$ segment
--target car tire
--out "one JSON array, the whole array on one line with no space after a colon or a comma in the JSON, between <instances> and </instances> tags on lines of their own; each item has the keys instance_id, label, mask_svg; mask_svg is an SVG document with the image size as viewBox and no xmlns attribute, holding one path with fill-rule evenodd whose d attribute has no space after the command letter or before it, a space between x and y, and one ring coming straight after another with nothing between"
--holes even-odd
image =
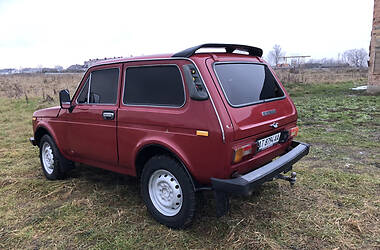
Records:
<instances>
[{"instance_id":1,"label":"car tire","mask_svg":"<svg viewBox=\"0 0 380 250\"><path fill-rule=\"evenodd\" d=\"M62 156L53 139L50 135L46 134L40 139L40 146L39 144L40 154L40 160L43 172L46 178L50 180L63 179L66 175L67 171L73 167L73 163Z\"/></svg>"},{"instance_id":2,"label":"car tire","mask_svg":"<svg viewBox=\"0 0 380 250\"><path fill-rule=\"evenodd\" d=\"M148 210L153 217L160 223L174 229L184 228L191 223L195 213L196 203L195 191L189 175L182 164L172 157L165 155L157 155L148 160L143 169L141 177L141 193Z\"/></svg>"}]
</instances>

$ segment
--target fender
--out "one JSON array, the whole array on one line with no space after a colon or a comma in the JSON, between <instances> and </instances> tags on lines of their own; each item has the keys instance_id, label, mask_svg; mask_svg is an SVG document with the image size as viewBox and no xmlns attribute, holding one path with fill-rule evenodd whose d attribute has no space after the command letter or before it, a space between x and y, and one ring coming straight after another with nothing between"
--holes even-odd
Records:
<instances>
[{"instance_id":1,"label":"fender","mask_svg":"<svg viewBox=\"0 0 380 250\"><path fill-rule=\"evenodd\" d=\"M151 138L143 138L145 139L139 141L135 148L133 152L133 168L136 169L136 165L135 164L138 154L145 148L151 146L158 146L170 152L184 165L185 169L189 172L190 176L193 176L194 171L189 159L187 156L186 152L182 150L179 146L172 142L168 143L161 140L157 137L158 138L155 137Z\"/></svg>"},{"instance_id":2,"label":"fender","mask_svg":"<svg viewBox=\"0 0 380 250\"><path fill-rule=\"evenodd\" d=\"M59 148L59 144L60 145L57 139L56 134L49 124L48 122L41 120L40 119L37 125L35 130L34 135L36 138L36 133L40 128L47 130L50 136L52 136L58 148Z\"/></svg>"},{"instance_id":3,"label":"fender","mask_svg":"<svg viewBox=\"0 0 380 250\"><path fill-rule=\"evenodd\" d=\"M43 120L39 120L39 121L37 125L34 134L35 138L36 136L36 132L41 128L45 129L53 139L56 144L57 147L60 152L65 158L70 159L70 157L62 151L61 146L61 144L57 137L55 132L54 131L54 130L48 122Z\"/></svg>"},{"instance_id":4,"label":"fender","mask_svg":"<svg viewBox=\"0 0 380 250\"><path fill-rule=\"evenodd\" d=\"M169 146L163 146L160 141L155 143L146 144L144 145L139 147L139 148L134 158L135 159L134 162L136 162L136 157L141 151L150 146L153 146L162 148L164 150L169 152L182 164L185 171L189 177L190 180L194 190L195 191L199 190L195 184L194 178L192 174L189 171L188 166L190 165L186 165L183 160L182 157L179 157L179 154L172 151L174 150L169 149ZM134 166L135 171L136 170L136 166Z\"/></svg>"}]
</instances>

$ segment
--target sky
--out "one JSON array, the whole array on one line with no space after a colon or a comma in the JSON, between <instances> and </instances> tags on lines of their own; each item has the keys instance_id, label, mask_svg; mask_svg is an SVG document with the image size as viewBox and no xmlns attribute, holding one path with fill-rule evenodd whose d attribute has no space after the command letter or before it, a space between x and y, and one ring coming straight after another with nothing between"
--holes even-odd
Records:
<instances>
[{"instance_id":1,"label":"sky","mask_svg":"<svg viewBox=\"0 0 380 250\"><path fill-rule=\"evenodd\" d=\"M180 1L160 0L153 1L139 0L108 1L66 0L62 1L48 0L0 0L0 68L49 67L60 65L66 68L73 64L82 64L87 59L119 56L123 57L165 53L174 53L202 43L234 43L262 47L265 56L275 44L279 44L287 55L308 55L315 59L336 57L347 49L363 48L368 51L373 15L373 0L270 0L265 1L257 0Z\"/></svg>"}]
</instances>

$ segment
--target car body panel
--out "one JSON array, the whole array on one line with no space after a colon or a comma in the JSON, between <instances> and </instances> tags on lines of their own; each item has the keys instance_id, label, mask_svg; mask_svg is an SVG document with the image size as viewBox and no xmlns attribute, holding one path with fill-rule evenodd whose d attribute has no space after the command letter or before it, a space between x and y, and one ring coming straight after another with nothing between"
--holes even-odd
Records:
<instances>
[{"instance_id":1,"label":"car body panel","mask_svg":"<svg viewBox=\"0 0 380 250\"><path fill-rule=\"evenodd\" d=\"M234 140L242 139L257 134L258 134L273 130L270 125L277 121L279 127L281 127L297 120L297 115L295 107L293 103L284 89L280 81L276 78L278 83L284 92L285 98L268 102L259 103L237 108L230 105L227 100L220 85L219 80L214 70L215 63L222 62L231 62L254 63L262 64L264 62L254 57L242 56L233 56L226 54L222 54L215 58L209 58L206 60L206 64L212 78L215 87L218 91L220 99L223 100L224 106L230 116L234 130ZM263 116L263 112L271 111L275 109L275 113Z\"/></svg>"},{"instance_id":2,"label":"car body panel","mask_svg":"<svg viewBox=\"0 0 380 250\"><path fill-rule=\"evenodd\" d=\"M58 116L59 113L61 108L58 106L54 106L56 107L52 107L38 110L34 112L33 116L36 117L54 118Z\"/></svg>"},{"instance_id":3,"label":"car body panel","mask_svg":"<svg viewBox=\"0 0 380 250\"><path fill-rule=\"evenodd\" d=\"M146 145L153 144L161 145L173 152L181 159L188 168L189 171L198 181L205 182L210 175L216 175L220 176L218 169L207 167L213 164L223 165L217 148L225 146L222 143L216 115L211 104L210 100L200 101L192 100L189 96L188 91L186 91L186 103L181 107L158 107L131 105L127 105L121 104L118 113L118 135L119 161L120 167L133 168L138 150ZM182 66L190 62L176 59L162 62L150 61L126 63L124 66L124 72L127 67L155 65L178 65L182 73ZM195 135L197 130L208 131L208 136L204 137ZM213 149L209 149L209 145L216 145ZM197 171L201 167L204 171ZM123 152L133 152L132 154Z\"/></svg>"}]
</instances>

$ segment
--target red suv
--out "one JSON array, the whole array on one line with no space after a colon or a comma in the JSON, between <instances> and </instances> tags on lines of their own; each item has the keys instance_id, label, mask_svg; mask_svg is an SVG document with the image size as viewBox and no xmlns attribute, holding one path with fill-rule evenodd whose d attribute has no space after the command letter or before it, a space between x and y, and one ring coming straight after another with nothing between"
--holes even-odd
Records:
<instances>
[{"instance_id":1,"label":"red suv","mask_svg":"<svg viewBox=\"0 0 380 250\"><path fill-rule=\"evenodd\" d=\"M295 183L295 172L290 177L280 174L291 170L293 164L309 152L309 145L292 140L298 133L296 108L269 65L262 58L262 49L250 46L229 44L202 44L174 54L120 59L104 61L88 69L71 99L67 90L60 91L60 106L36 111L33 115L33 125L34 137L30 138L31 144L39 146L42 169L46 177L51 180L62 178L73 166L74 161L120 173L140 177L141 193L148 210L157 221L170 227L183 228L191 222L195 212L196 192L214 189L217 205L217 215L224 215L229 209L228 195L250 195L257 186L274 178L280 178ZM196 52L202 48L222 48L223 52Z\"/></svg>"}]
</instances>

